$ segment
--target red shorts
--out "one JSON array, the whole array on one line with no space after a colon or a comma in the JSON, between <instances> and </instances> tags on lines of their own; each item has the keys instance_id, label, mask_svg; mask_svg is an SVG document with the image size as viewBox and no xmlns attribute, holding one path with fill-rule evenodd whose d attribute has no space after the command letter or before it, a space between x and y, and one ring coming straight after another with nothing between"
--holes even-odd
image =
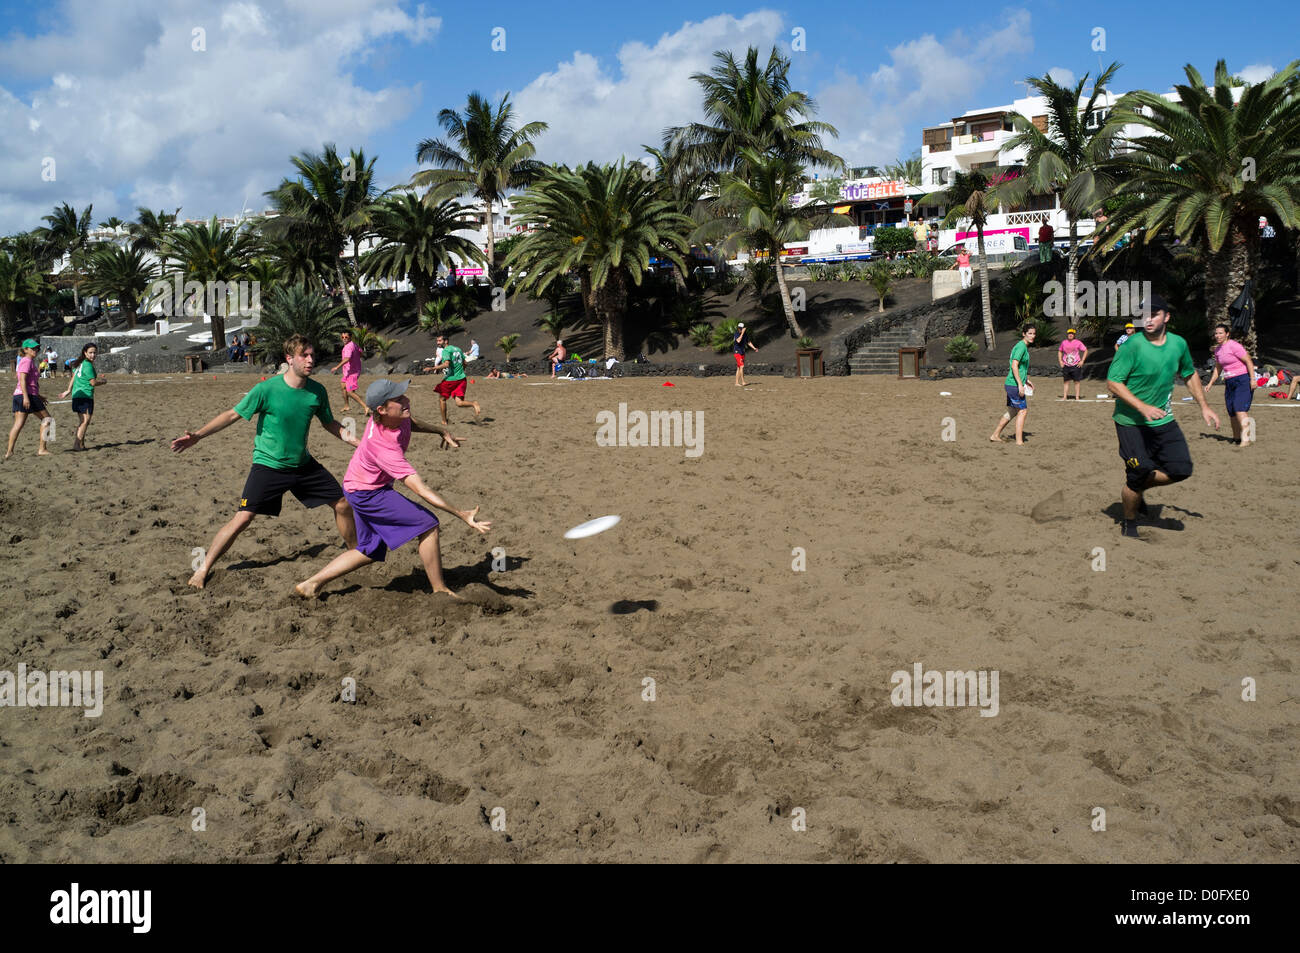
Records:
<instances>
[{"instance_id":1,"label":"red shorts","mask_svg":"<svg viewBox=\"0 0 1300 953\"><path fill-rule=\"evenodd\" d=\"M443 380L436 385L435 390L442 399L463 398L466 393L467 378L463 378L456 381Z\"/></svg>"},{"instance_id":2,"label":"red shorts","mask_svg":"<svg viewBox=\"0 0 1300 953\"><path fill-rule=\"evenodd\" d=\"M734 355L737 367L743 367L744 365L745 357L743 353L736 353Z\"/></svg>"}]
</instances>

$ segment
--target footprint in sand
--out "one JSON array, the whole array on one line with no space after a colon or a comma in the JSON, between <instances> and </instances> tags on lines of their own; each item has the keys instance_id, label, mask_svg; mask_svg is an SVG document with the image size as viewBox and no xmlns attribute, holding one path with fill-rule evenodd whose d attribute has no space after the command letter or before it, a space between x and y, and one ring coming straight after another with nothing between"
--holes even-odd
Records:
<instances>
[{"instance_id":1,"label":"footprint in sand","mask_svg":"<svg viewBox=\"0 0 1300 953\"><path fill-rule=\"evenodd\" d=\"M1078 506L1068 498L1066 490L1062 489L1036 504L1031 511L1031 517L1035 522L1040 523L1070 518L1077 513Z\"/></svg>"}]
</instances>

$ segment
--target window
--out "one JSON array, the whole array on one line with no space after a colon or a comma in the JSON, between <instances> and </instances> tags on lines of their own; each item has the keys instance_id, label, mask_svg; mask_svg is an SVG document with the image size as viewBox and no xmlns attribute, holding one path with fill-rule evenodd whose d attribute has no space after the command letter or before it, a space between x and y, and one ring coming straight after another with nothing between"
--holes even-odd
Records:
<instances>
[{"instance_id":1,"label":"window","mask_svg":"<svg viewBox=\"0 0 1300 953\"><path fill-rule=\"evenodd\" d=\"M1103 107L1092 111L1088 113L1085 119L1085 128L1089 130L1096 130L1102 127L1109 116L1111 111L1109 107Z\"/></svg>"},{"instance_id":2,"label":"window","mask_svg":"<svg viewBox=\"0 0 1300 953\"><path fill-rule=\"evenodd\" d=\"M949 178L949 169L945 167L943 168L936 168L932 170L932 184L937 185L944 185L948 184Z\"/></svg>"}]
</instances>

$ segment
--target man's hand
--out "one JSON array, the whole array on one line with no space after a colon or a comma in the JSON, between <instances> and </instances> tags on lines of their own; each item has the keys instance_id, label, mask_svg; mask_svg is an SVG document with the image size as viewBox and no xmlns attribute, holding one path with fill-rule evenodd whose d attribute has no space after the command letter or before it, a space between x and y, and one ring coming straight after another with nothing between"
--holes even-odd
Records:
<instances>
[{"instance_id":1,"label":"man's hand","mask_svg":"<svg viewBox=\"0 0 1300 953\"><path fill-rule=\"evenodd\" d=\"M439 448L441 450L450 447L456 449L460 447L459 440L449 433L442 433Z\"/></svg>"},{"instance_id":2,"label":"man's hand","mask_svg":"<svg viewBox=\"0 0 1300 953\"><path fill-rule=\"evenodd\" d=\"M1025 384L1019 384L1018 387L1018 395L1022 397L1025 395Z\"/></svg>"},{"instance_id":3,"label":"man's hand","mask_svg":"<svg viewBox=\"0 0 1300 953\"><path fill-rule=\"evenodd\" d=\"M174 439L171 444L172 451L179 453L192 446L198 442L201 438L193 433L186 431L183 437Z\"/></svg>"},{"instance_id":4,"label":"man's hand","mask_svg":"<svg viewBox=\"0 0 1300 953\"><path fill-rule=\"evenodd\" d=\"M486 534L491 526L491 521L480 521L475 518L480 508L476 506L473 510L460 513L461 518L472 528L476 529L482 534Z\"/></svg>"},{"instance_id":5,"label":"man's hand","mask_svg":"<svg viewBox=\"0 0 1300 953\"><path fill-rule=\"evenodd\" d=\"M1161 420L1167 416L1165 409L1157 407L1153 405L1143 403L1139 409L1145 419L1152 421ZM1217 428L1217 418L1215 427Z\"/></svg>"}]
</instances>

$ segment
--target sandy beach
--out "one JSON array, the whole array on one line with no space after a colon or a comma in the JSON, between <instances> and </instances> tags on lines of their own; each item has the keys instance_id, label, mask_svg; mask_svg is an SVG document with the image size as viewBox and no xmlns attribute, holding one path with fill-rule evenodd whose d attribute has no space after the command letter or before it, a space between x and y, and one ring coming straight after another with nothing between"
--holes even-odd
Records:
<instances>
[{"instance_id":1,"label":"sandy beach","mask_svg":"<svg viewBox=\"0 0 1300 953\"><path fill-rule=\"evenodd\" d=\"M1059 403L1059 383L1044 379L1031 405L1025 448L987 440L1003 404L999 380L920 382L865 376L805 381L755 377L743 392L729 378L574 382L476 380L484 421L450 408L461 450L439 453L436 438L413 437L410 458L433 489L495 524L486 538L445 520L441 551L448 582L465 601L432 595L412 545L302 601L290 591L341 549L330 513L286 499L280 519L257 518L199 592L185 586L196 552L233 513L251 460L254 425L242 422L177 456L168 442L232 406L257 377L187 378L115 377L99 394L87 453L70 454L74 415L59 403L53 455L37 458L33 423L0 471L6 610L0 623L0 669L103 670L104 712L97 719L68 708L0 708L0 862L769 861L960 862L1294 862L1300 859L1300 703L1296 475L1300 462L1300 406L1256 397L1259 445L1240 449L1205 428L1193 404L1174 401L1197 468L1189 482L1148 495L1154 512L1143 541L1121 540L1115 520L1123 475L1107 402ZM922 669L997 672L998 709L893 705L891 675ZM597 414L629 410L702 412L701 454L678 447L598 447ZM352 449L314 427L311 451L341 480ZM567 542L563 530L604 513L623 516L613 531ZM417 380L410 390L415 416L437 416L432 379ZM1243 679L1253 679L1257 701L1243 701Z\"/></svg>"}]
</instances>

